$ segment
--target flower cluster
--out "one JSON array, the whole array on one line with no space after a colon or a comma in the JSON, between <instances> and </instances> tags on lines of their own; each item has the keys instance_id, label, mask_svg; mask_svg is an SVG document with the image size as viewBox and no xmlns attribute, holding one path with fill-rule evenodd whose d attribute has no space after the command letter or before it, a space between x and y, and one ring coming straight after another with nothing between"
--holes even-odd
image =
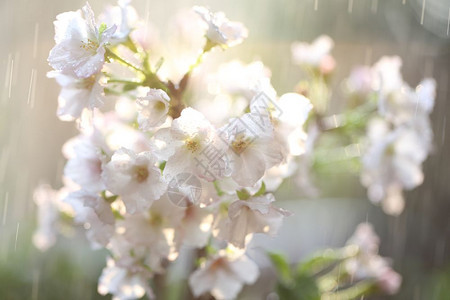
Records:
<instances>
[{"instance_id":1,"label":"flower cluster","mask_svg":"<svg viewBox=\"0 0 450 300\"><path fill-rule=\"evenodd\" d=\"M142 21L127 0L119 0L117 6L109 6L97 19L88 3L80 10L59 14L55 22L55 44L47 59L53 70L47 74L61 86L57 115L61 120L77 122L79 133L62 147L66 160L62 189L55 190L45 184L36 190L35 201L38 206L38 229L34 236L34 244L43 251L54 244L59 228L69 221L82 226L92 247L108 249L107 263L99 279L98 292L103 295L112 294L115 299L138 299L146 295L150 298L160 297L161 292L154 283L168 272L170 264L187 251L194 257L188 269L190 275L187 282L194 297L211 296L217 299L234 299L245 285L255 283L261 272L246 250L254 234L275 236L290 213L277 205L274 194L286 178L294 176L305 191L313 190L309 174L313 166L320 166L320 153L330 159L330 152L319 151L323 144L330 148L329 135L337 134L339 143L350 141L355 144L344 146L346 157L359 157L360 142L364 151L361 177L372 202L380 202L387 213L398 214L404 208L402 190L415 188L424 180L421 166L431 150L432 134L429 118L433 106L435 82L427 78L414 91L403 80L400 73L400 58L383 58L373 66L356 69L346 81L347 91L356 98L353 108L341 115L327 116L331 93L328 86L336 63L330 53L334 44L329 36L321 36L311 44L297 42L292 45L293 59L312 79L299 82L295 92L278 95L271 83L271 71L258 61L247 64L237 61L223 64L215 70L203 62L221 51L242 43L247 37L248 31L243 24L228 20L223 13L196 6L192 10L178 14L173 22L169 21L168 34L161 38L151 23ZM360 225L355 234L333 262L346 268L344 275L363 282L374 281L383 292L391 294L398 290L401 278L378 253L378 240L369 225ZM327 285L325 280L317 283L325 294L333 294L336 286ZM368 128L367 138L359 136L359 123ZM301 273L298 278L311 280L311 274ZM372 99L376 99L376 111L371 110ZM295 286L289 277L287 291ZM325 254L317 261L328 260Z\"/></svg>"},{"instance_id":2,"label":"flower cluster","mask_svg":"<svg viewBox=\"0 0 450 300\"><path fill-rule=\"evenodd\" d=\"M301 81L297 86L299 93L309 96L314 106L313 116L308 125L310 147L306 147L307 152L303 160L303 169L309 165L322 163L305 161L309 156L308 150L318 152L322 142L327 145L327 138L332 135L340 141L352 143L343 146L346 159L362 156L362 165L359 169L361 182L368 189L368 197L373 203L380 204L387 214L398 215L405 209L403 190L411 190L422 184L424 177L421 166L432 150L433 133L430 121L430 117L434 104L436 84L433 78L424 78L414 90L404 80L401 73L402 60L398 57L382 57L372 66L361 66L355 67L343 85L349 107L340 114L330 115L328 104L333 99L329 90L330 82L330 72L335 68L330 66L329 71L324 71L322 65L332 60L330 53L334 43L329 36L321 36L311 43L297 42L292 45L292 54L294 62L302 67L311 78ZM312 184L307 175L298 180L305 191ZM337 160L342 160L342 155L336 154ZM361 128L365 128L366 134L361 133ZM325 153L329 156L330 150L326 149ZM304 174L310 173L308 169Z\"/></svg>"},{"instance_id":3,"label":"flower cluster","mask_svg":"<svg viewBox=\"0 0 450 300\"><path fill-rule=\"evenodd\" d=\"M137 14L125 1L119 1L119 6L109 7L97 20L88 3L81 10L59 14L55 23L55 45L47 59L54 70L49 73L62 87L59 99L58 116L63 120L78 120L80 133L62 147L67 163L64 169L64 187L58 192L43 186L36 200L40 208L40 228L35 237L36 245L43 250L54 242L57 227L51 225L62 220L58 213L61 205L69 205L67 214L77 224L83 225L88 239L94 248L106 248L109 252L106 265L99 280L98 291L101 295L112 294L118 299L133 299L154 296L150 283L154 276L166 272L168 263L177 259L182 248L199 249L204 263L190 275L189 284L195 297L208 292L218 299L234 299L244 285L254 283L259 275L259 268L244 252L254 233L272 236L276 234L288 212L275 206L273 192L291 172L283 171L302 153L307 135L302 128L312 107L310 101L302 95L290 93L278 97L267 76L256 76L250 71L244 74L234 71L241 78L230 85L229 79L214 76L221 86L227 85L229 89L219 93L232 98L238 94L247 102L238 114L228 115L224 110L221 122L211 122L201 110L188 106L185 91L191 85L194 94L201 79L196 70L205 54L241 43L247 37L247 30L241 23L229 21L222 13L213 13L203 7L194 7L195 14L188 13L184 17L190 23L200 22L204 37L203 44L198 45L198 57L180 78L162 71L162 61L153 62L151 47L158 50L163 47L141 43ZM239 64L239 68L252 68Z\"/></svg>"},{"instance_id":4,"label":"flower cluster","mask_svg":"<svg viewBox=\"0 0 450 300\"><path fill-rule=\"evenodd\" d=\"M371 224L367 223L361 223L357 228L354 234L347 242L347 246L356 246L357 248L356 255L346 260L345 265L346 272L356 281L363 280L374 280L378 288L386 294L395 294L400 288L402 277L391 268L389 260L378 255L379 238L375 233Z\"/></svg>"},{"instance_id":5,"label":"flower cluster","mask_svg":"<svg viewBox=\"0 0 450 300\"><path fill-rule=\"evenodd\" d=\"M382 57L373 67L356 69L359 75L352 74L348 82L354 91L361 94L368 93L377 93L378 99L378 113L369 120L367 132L367 149L363 157L363 167L361 178L363 185L367 187L369 199L375 203L381 203L385 213L396 215L400 214L404 208L404 201L403 190L410 190L420 185L423 181L422 165L432 149L432 138L433 134L430 122L430 114L434 106L435 90L435 80L428 78L424 79L414 90L405 83L400 73L401 61L400 57Z\"/></svg>"}]
</instances>

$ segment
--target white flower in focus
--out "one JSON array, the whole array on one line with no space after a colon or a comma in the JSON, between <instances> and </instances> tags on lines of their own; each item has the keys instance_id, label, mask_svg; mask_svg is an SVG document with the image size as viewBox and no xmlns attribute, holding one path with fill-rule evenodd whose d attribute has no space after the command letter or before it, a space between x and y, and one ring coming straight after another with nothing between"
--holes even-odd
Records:
<instances>
[{"instance_id":1,"label":"white flower in focus","mask_svg":"<svg viewBox=\"0 0 450 300\"><path fill-rule=\"evenodd\" d=\"M111 294L113 295L113 300L128 300L141 299L146 293L150 300L154 298L153 292L149 284L149 280L151 277L148 271L143 270L137 271L131 271L126 268L116 265L115 261L111 258L107 258L107 265L103 270L98 282L98 293L102 295Z\"/></svg>"},{"instance_id":2,"label":"white flower in focus","mask_svg":"<svg viewBox=\"0 0 450 300\"><path fill-rule=\"evenodd\" d=\"M116 29L115 25L108 28L103 25L97 27L92 9L87 2L82 10L67 12L58 15L54 23L55 27L55 40L56 44L51 50L48 59L49 63L54 69L79 78L88 78L100 72L105 61L105 45L111 38Z\"/></svg>"},{"instance_id":3,"label":"white flower in focus","mask_svg":"<svg viewBox=\"0 0 450 300\"><path fill-rule=\"evenodd\" d=\"M228 209L229 223L229 230L222 238L237 247L241 248L245 247L245 242L247 235L255 233L264 233L273 236L275 235L282 224L283 218L290 215L290 213L282 209L276 208L271 204L276 200L272 194L267 194L265 195L256 197L252 197L246 200L236 200L235 202L231 203Z\"/></svg>"},{"instance_id":4,"label":"white flower in focus","mask_svg":"<svg viewBox=\"0 0 450 300\"><path fill-rule=\"evenodd\" d=\"M257 112L255 113L248 113L239 118L233 118L226 125L219 129L220 135L224 142L228 147L228 157L230 157L232 170L231 177L241 186L250 187L255 185L262 177L266 170L282 162L284 159L281 146L275 142L273 131L273 127L268 116Z\"/></svg>"},{"instance_id":5,"label":"white flower in focus","mask_svg":"<svg viewBox=\"0 0 450 300\"><path fill-rule=\"evenodd\" d=\"M189 278L189 285L194 296L198 297L207 292L210 292L212 296L219 300L228 299L235 299L242 288L244 284L253 284L259 276L259 270L257 265L244 254L232 255L228 254L224 251L220 251L219 254L207 260L200 268L193 272Z\"/></svg>"},{"instance_id":6,"label":"white flower in focus","mask_svg":"<svg viewBox=\"0 0 450 300\"><path fill-rule=\"evenodd\" d=\"M167 161L163 173L166 178L170 180L178 174L185 172L189 172L209 181L225 176L228 171L227 161L223 155L225 146L223 142L219 141L214 126L199 112L191 108L186 108L181 112L181 116L173 121L171 128L160 129L155 135L155 143L159 149L157 153L160 159Z\"/></svg>"},{"instance_id":7,"label":"white flower in focus","mask_svg":"<svg viewBox=\"0 0 450 300\"><path fill-rule=\"evenodd\" d=\"M169 103L170 99L166 92L160 89L150 89L145 97L141 97L137 99L138 111L138 122L140 130L146 131L158 126L164 123L166 119L169 108Z\"/></svg>"},{"instance_id":8,"label":"white flower in focus","mask_svg":"<svg viewBox=\"0 0 450 300\"><path fill-rule=\"evenodd\" d=\"M107 189L116 195L120 195L126 207L128 213L133 214L149 208L154 200L159 199L166 189L167 185L162 179L160 170L155 165L156 159L151 152L142 152L137 154L129 149L121 148L114 153L110 162L105 165L102 176L104 180Z\"/></svg>"},{"instance_id":9,"label":"white flower in focus","mask_svg":"<svg viewBox=\"0 0 450 300\"><path fill-rule=\"evenodd\" d=\"M194 11L199 14L204 21L208 27L206 34L209 43L211 44L210 47L217 45L222 46L227 46L231 47L240 44L248 35L248 30L242 23L238 22L232 22L228 20L223 12L213 13L206 8L199 6L194 6Z\"/></svg>"},{"instance_id":10,"label":"white flower in focus","mask_svg":"<svg viewBox=\"0 0 450 300\"><path fill-rule=\"evenodd\" d=\"M117 0L117 6L109 6L105 9L103 13L99 15L99 23L105 23L108 27L111 26L116 25L117 29L111 37L110 43L115 44L125 41L132 29L136 27L138 20L138 16L136 11L130 4L131 0Z\"/></svg>"},{"instance_id":11,"label":"white flower in focus","mask_svg":"<svg viewBox=\"0 0 450 300\"><path fill-rule=\"evenodd\" d=\"M329 54L335 44L329 36L323 35L317 38L310 44L303 42L297 42L293 43L291 47L292 55L294 63L300 65L304 65L312 67L319 68L324 74L328 74L333 70L335 66L335 62L331 55Z\"/></svg>"},{"instance_id":12,"label":"white flower in focus","mask_svg":"<svg viewBox=\"0 0 450 300\"><path fill-rule=\"evenodd\" d=\"M47 73L48 78L55 78L57 82L62 88L58 97L58 107L57 114L60 119L64 121L71 121L81 117L83 110L87 109L91 110L103 106L104 102L104 95L103 80L100 75L95 75L85 78L79 78L56 71L52 71Z\"/></svg>"}]
</instances>

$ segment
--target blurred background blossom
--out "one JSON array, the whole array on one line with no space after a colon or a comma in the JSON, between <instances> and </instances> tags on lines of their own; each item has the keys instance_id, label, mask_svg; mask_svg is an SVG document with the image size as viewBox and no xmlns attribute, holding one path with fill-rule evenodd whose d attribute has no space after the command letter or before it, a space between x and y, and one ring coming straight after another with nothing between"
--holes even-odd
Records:
<instances>
[{"instance_id":1,"label":"blurred background blossom","mask_svg":"<svg viewBox=\"0 0 450 300\"><path fill-rule=\"evenodd\" d=\"M450 217L450 160L448 153L449 142L446 117L450 110L447 104L450 66L450 39L449 30L450 0L405 0L385 1L375 0L353 1L298 0L202 1L158 0L136 1L132 3L142 19L153 25L142 29L143 43L156 43L160 40L167 40L170 32L182 37L187 34L177 31L175 14L196 5L207 5L214 11L224 11L230 19L242 21L249 30L248 39L241 45L207 58L200 72L216 69L223 61L240 60L222 68L239 68L239 64L253 64L245 69L249 76L271 77L272 83L280 95L293 90L299 81L306 76L291 58L292 42L312 42L318 37L328 34L334 41L334 45L324 45L324 57L314 58L325 71L334 70L330 80L332 91L329 111L338 113L345 104L347 89L367 92L368 73L363 67L352 71L356 65L372 65L385 55L401 57L403 80L415 87L425 77L435 77L437 87L435 107L431 116L434 139L430 156L424 165L425 181L421 187L406 193L406 210L397 217L385 215L380 208L370 203L355 174L347 175L334 166L323 167L314 180L321 192L319 198L300 196L293 183L288 182L277 192L277 200L295 215L286 219L277 238L255 238L250 253L259 264L269 266L261 248L286 254L291 262L298 262L319 249L344 246L358 224L365 221L371 222L380 238L380 256L393 258L395 270L403 276L402 289L391 299L450 299ZM105 263L106 252L92 252L82 233L60 225L65 237L59 239L56 247L43 254L32 245L33 233L37 221L33 190L42 181L57 187L62 186L61 176L65 161L61 148L64 142L77 133L74 123L60 122L56 116L59 88L55 82L46 78L48 52L53 46L53 21L58 13L78 9L84 1L27 0L3 0L0 4L0 15L2 46L0 50L0 145L0 299L101 299L97 292L97 280ZM261 299L269 292L275 276L270 268L266 268L262 277L255 285L245 288L239 299ZM172 76L183 73L191 63L188 54L181 62L164 65L163 73ZM178 57L180 38L168 42L170 55ZM97 14L112 1L101 0L90 3ZM184 53L197 50L194 38L192 44L184 43ZM213 93L218 88L213 78L209 78L208 91ZM43 241L38 234L35 238L44 247L54 241ZM326 58L330 47L336 63ZM194 26L184 29L196 37ZM226 108L239 112L239 100L236 107ZM223 89L240 87L224 86Z\"/></svg>"}]
</instances>

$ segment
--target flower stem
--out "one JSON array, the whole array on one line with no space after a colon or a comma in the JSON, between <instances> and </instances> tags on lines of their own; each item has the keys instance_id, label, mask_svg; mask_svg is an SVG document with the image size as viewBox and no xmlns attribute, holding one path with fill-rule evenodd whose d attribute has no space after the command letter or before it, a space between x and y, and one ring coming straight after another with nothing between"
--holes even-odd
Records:
<instances>
[{"instance_id":1,"label":"flower stem","mask_svg":"<svg viewBox=\"0 0 450 300\"><path fill-rule=\"evenodd\" d=\"M117 61L126 66L134 70L143 74L143 75L147 75L145 71L135 66L131 63L117 55L117 54L113 52L108 48L106 48L106 55L107 57Z\"/></svg>"},{"instance_id":2,"label":"flower stem","mask_svg":"<svg viewBox=\"0 0 450 300\"><path fill-rule=\"evenodd\" d=\"M128 80L124 79L110 78L106 81L109 83L120 83L134 85L138 86L143 84L143 82L139 81Z\"/></svg>"}]
</instances>

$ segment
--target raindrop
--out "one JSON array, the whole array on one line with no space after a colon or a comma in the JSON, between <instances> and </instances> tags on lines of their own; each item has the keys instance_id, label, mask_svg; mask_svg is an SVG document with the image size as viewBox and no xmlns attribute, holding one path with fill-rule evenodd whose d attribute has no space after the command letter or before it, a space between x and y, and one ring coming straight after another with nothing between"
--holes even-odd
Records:
<instances>
[{"instance_id":1,"label":"raindrop","mask_svg":"<svg viewBox=\"0 0 450 300\"><path fill-rule=\"evenodd\" d=\"M447 28L447 35L449 35L450 21L450 6L449 9L448 21Z\"/></svg>"},{"instance_id":2,"label":"raindrop","mask_svg":"<svg viewBox=\"0 0 450 300\"><path fill-rule=\"evenodd\" d=\"M17 248L17 243L19 231L20 224L18 221L16 231L15 241L14 250L15 252Z\"/></svg>"},{"instance_id":3,"label":"raindrop","mask_svg":"<svg viewBox=\"0 0 450 300\"><path fill-rule=\"evenodd\" d=\"M378 4L378 0L374 0L372 1L371 10L373 14L376 14L377 12Z\"/></svg>"},{"instance_id":4,"label":"raindrop","mask_svg":"<svg viewBox=\"0 0 450 300\"><path fill-rule=\"evenodd\" d=\"M5 195L5 199L3 211L2 225L5 225L6 221L6 215L8 208L9 192L6 192Z\"/></svg>"},{"instance_id":5,"label":"raindrop","mask_svg":"<svg viewBox=\"0 0 450 300\"><path fill-rule=\"evenodd\" d=\"M421 25L423 25L424 20L425 8L426 4L426 0L423 0L422 7L421 21Z\"/></svg>"},{"instance_id":6,"label":"raindrop","mask_svg":"<svg viewBox=\"0 0 450 300\"><path fill-rule=\"evenodd\" d=\"M35 24L34 37L33 54L33 58L36 58L37 56L37 51L38 39L39 27L39 23L37 23Z\"/></svg>"},{"instance_id":7,"label":"raindrop","mask_svg":"<svg viewBox=\"0 0 450 300\"><path fill-rule=\"evenodd\" d=\"M9 72L8 89L8 97L10 100L11 96L12 82L13 77L14 63L14 59L11 58L9 68Z\"/></svg>"},{"instance_id":8,"label":"raindrop","mask_svg":"<svg viewBox=\"0 0 450 300\"><path fill-rule=\"evenodd\" d=\"M31 106L32 109L34 106L35 99L36 73L36 69L32 68L31 71L30 82L28 92L27 104Z\"/></svg>"}]
</instances>

